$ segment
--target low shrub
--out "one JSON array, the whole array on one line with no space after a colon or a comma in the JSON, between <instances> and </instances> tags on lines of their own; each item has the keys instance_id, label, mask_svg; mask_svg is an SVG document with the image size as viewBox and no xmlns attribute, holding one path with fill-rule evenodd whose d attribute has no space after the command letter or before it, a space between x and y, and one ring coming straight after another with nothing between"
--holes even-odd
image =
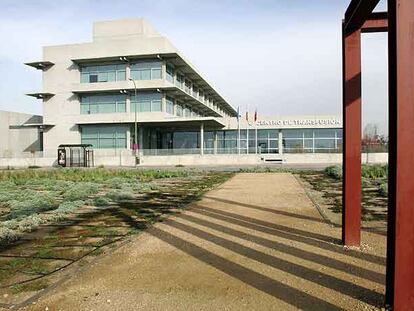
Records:
<instances>
[{"instance_id":1,"label":"low shrub","mask_svg":"<svg viewBox=\"0 0 414 311\"><path fill-rule=\"evenodd\" d=\"M339 180L340 179L341 179L343 175L342 170L342 166L340 165L336 165L334 166L330 166L326 168L324 172L328 176Z\"/></svg>"},{"instance_id":2,"label":"low shrub","mask_svg":"<svg viewBox=\"0 0 414 311\"><path fill-rule=\"evenodd\" d=\"M119 177L115 177L106 181L105 184L109 186L111 188L120 189L135 183L138 183L138 180Z\"/></svg>"},{"instance_id":3,"label":"low shrub","mask_svg":"<svg viewBox=\"0 0 414 311\"><path fill-rule=\"evenodd\" d=\"M388 195L388 183L383 183L379 186L378 190L379 194L384 197L387 197Z\"/></svg>"},{"instance_id":4,"label":"low shrub","mask_svg":"<svg viewBox=\"0 0 414 311\"><path fill-rule=\"evenodd\" d=\"M110 190L106 195L106 197L114 201L118 201L129 200L134 199L134 195L131 191L123 190Z\"/></svg>"},{"instance_id":5,"label":"low shrub","mask_svg":"<svg viewBox=\"0 0 414 311\"><path fill-rule=\"evenodd\" d=\"M82 200L78 200L74 201L70 201L62 202L56 210L55 212L59 214L65 214L70 213L79 208L85 205L85 202Z\"/></svg>"},{"instance_id":6,"label":"low shrub","mask_svg":"<svg viewBox=\"0 0 414 311\"><path fill-rule=\"evenodd\" d=\"M30 215L30 216L23 218L19 223L18 221L18 226L17 228L19 232L30 232L36 228L40 225L44 223L46 221L37 215Z\"/></svg>"},{"instance_id":7,"label":"low shrub","mask_svg":"<svg viewBox=\"0 0 414 311\"><path fill-rule=\"evenodd\" d=\"M75 201L84 199L98 192L100 187L98 184L86 182L81 182L75 184L66 191L63 195L65 201Z\"/></svg>"},{"instance_id":8,"label":"low shrub","mask_svg":"<svg viewBox=\"0 0 414 311\"><path fill-rule=\"evenodd\" d=\"M17 199L11 200L7 202L8 207L9 205L10 210L7 216L8 219L19 219L23 217L42 212L50 210L55 209L58 205L55 199L47 193L43 193L33 192L31 199L24 198L24 196L18 197L17 195Z\"/></svg>"},{"instance_id":9,"label":"low shrub","mask_svg":"<svg viewBox=\"0 0 414 311\"><path fill-rule=\"evenodd\" d=\"M8 229L10 228L0 227L0 245L12 243L20 238L20 235L14 230Z\"/></svg>"},{"instance_id":10,"label":"low shrub","mask_svg":"<svg viewBox=\"0 0 414 311\"><path fill-rule=\"evenodd\" d=\"M92 202L94 206L100 207L104 206L108 206L110 203L110 202L107 198L103 197L98 197L94 198L93 202Z\"/></svg>"}]
</instances>

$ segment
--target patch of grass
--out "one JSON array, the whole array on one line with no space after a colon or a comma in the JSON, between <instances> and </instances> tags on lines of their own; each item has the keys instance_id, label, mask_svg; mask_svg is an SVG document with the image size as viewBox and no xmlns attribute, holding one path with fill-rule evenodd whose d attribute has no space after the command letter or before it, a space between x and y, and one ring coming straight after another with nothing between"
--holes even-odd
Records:
<instances>
[{"instance_id":1,"label":"patch of grass","mask_svg":"<svg viewBox=\"0 0 414 311\"><path fill-rule=\"evenodd\" d=\"M56 210L57 213L67 214L72 212L77 209L85 205L85 201L81 200L77 200L75 201L70 201L62 202Z\"/></svg>"},{"instance_id":2,"label":"patch of grass","mask_svg":"<svg viewBox=\"0 0 414 311\"><path fill-rule=\"evenodd\" d=\"M48 269L47 267L42 260L37 259L33 259L30 264L28 268L24 270L27 272L35 274L44 274L48 273Z\"/></svg>"},{"instance_id":3,"label":"patch of grass","mask_svg":"<svg viewBox=\"0 0 414 311\"><path fill-rule=\"evenodd\" d=\"M388 165L381 165L378 164L374 165L363 165L362 168L362 176L366 178L374 179L387 178L388 174Z\"/></svg>"},{"instance_id":4,"label":"patch of grass","mask_svg":"<svg viewBox=\"0 0 414 311\"><path fill-rule=\"evenodd\" d=\"M102 197L98 197L94 198L92 203L94 204L92 205L99 207L106 206L110 205L110 200L106 199L108 198Z\"/></svg>"},{"instance_id":5,"label":"patch of grass","mask_svg":"<svg viewBox=\"0 0 414 311\"><path fill-rule=\"evenodd\" d=\"M101 187L97 184L88 182L79 182L81 183L77 183L72 187L70 188L63 194L64 200L69 201L75 201L85 199L92 195L97 193Z\"/></svg>"},{"instance_id":6,"label":"patch of grass","mask_svg":"<svg viewBox=\"0 0 414 311\"><path fill-rule=\"evenodd\" d=\"M161 178L186 177L195 173L185 170L133 170L111 169L102 168L88 169L58 168L60 169L46 170L27 170L9 171L5 170L0 172L0 181L6 180L11 181L17 185L23 185L29 180L36 180L45 179L60 180L76 182L93 182L102 183L112 178L117 177L147 181Z\"/></svg>"},{"instance_id":7,"label":"patch of grass","mask_svg":"<svg viewBox=\"0 0 414 311\"><path fill-rule=\"evenodd\" d=\"M54 209L57 207L57 203L55 199L47 193L41 193L33 191L23 191L20 194L16 193L12 200L5 201L9 207L10 211L7 217L9 219L17 219L34 214Z\"/></svg>"},{"instance_id":8,"label":"patch of grass","mask_svg":"<svg viewBox=\"0 0 414 311\"><path fill-rule=\"evenodd\" d=\"M374 165L362 165L362 170L361 174L363 178L370 179L376 179L387 178L388 174L388 166L386 165L376 164ZM328 176L338 180L343 178L342 177L342 169L343 171L342 165L336 165L334 166L330 166L326 168L324 172Z\"/></svg>"},{"instance_id":9,"label":"patch of grass","mask_svg":"<svg viewBox=\"0 0 414 311\"><path fill-rule=\"evenodd\" d=\"M106 197L116 202L127 200L131 200L135 198L134 193L130 191L124 190L110 190L106 195Z\"/></svg>"},{"instance_id":10,"label":"patch of grass","mask_svg":"<svg viewBox=\"0 0 414 311\"><path fill-rule=\"evenodd\" d=\"M22 284L18 284L10 287L12 293L15 294L22 292L40 291L48 287L50 285L49 284L46 280L42 279L31 282Z\"/></svg>"},{"instance_id":11,"label":"patch of grass","mask_svg":"<svg viewBox=\"0 0 414 311\"><path fill-rule=\"evenodd\" d=\"M45 246L37 251L34 256L38 257L45 258L53 257L54 253L51 247Z\"/></svg>"}]
</instances>

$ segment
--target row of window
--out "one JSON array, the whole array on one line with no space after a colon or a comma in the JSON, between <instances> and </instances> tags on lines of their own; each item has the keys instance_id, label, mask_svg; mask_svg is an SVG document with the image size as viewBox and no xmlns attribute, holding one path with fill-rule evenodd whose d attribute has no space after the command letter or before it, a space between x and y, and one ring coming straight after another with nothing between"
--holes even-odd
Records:
<instances>
[{"instance_id":1,"label":"row of window","mask_svg":"<svg viewBox=\"0 0 414 311\"><path fill-rule=\"evenodd\" d=\"M166 112L170 114L182 117L195 117L202 116L202 114L193 109L192 109L188 106L184 105L177 101L169 97L166 97Z\"/></svg>"},{"instance_id":2,"label":"row of window","mask_svg":"<svg viewBox=\"0 0 414 311\"><path fill-rule=\"evenodd\" d=\"M107 113L122 112L126 112L126 95L120 95L100 95L82 96L80 100L80 110L81 114L92 114Z\"/></svg>"},{"instance_id":3,"label":"row of window","mask_svg":"<svg viewBox=\"0 0 414 311\"><path fill-rule=\"evenodd\" d=\"M131 78L134 80L154 80L161 79L162 77L162 63L160 62L138 62L140 63L132 64L131 67Z\"/></svg>"},{"instance_id":4,"label":"row of window","mask_svg":"<svg viewBox=\"0 0 414 311\"><path fill-rule=\"evenodd\" d=\"M171 64L166 64L166 80L174 84L179 88L183 90L190 95L191 95L215 111L226 117L230 115L224 111L218 104L205 94L205 93L202 89L197 87L192 81L187 78L182 74L175 70Z\"/></svg>"},{"instance_id":5,"label":"row of window","mask_svg":"<svg viewBox=\"0 0 414 311\"><path fill-rule=\"evenodd\" d=\"M316 152L340 152L342 149L342 129L316 129L314 130L282 130L282 143L284 152L289 153ZM82 143L91 144L96 148L126 148L127 145L126 140L128 127L124 126L86 126L81 129ZM177 131L173 132L163 131L155 131L152 135L148 135L147 141L142 142L148 148L157 149L186 148L184 149L199 148L200 144L200 131ZM265 153L277 153L279 149L278 130L257 130L257 142L258 152ZM236 153L238 150L238 130L228 130L226 131L217 131L217 149L218 153ZM255 152L256 144L255 130L249 130L248 134L246 130L240 130L240 146L244 154L249 147L249 152ZM214 148L214 132L208 131L204 135L204 147L208 150ZM312 133L312 138L303 138L307 134ZM156 142L151 143L152 137L156 137ZM148 129L147 134L154 130ZM302 135L302 139L297 137Z\"/></svg>"},{"instance_id":6,"label":"row of window","mask_svg":"<svg viewBox=\"0 0 414 311\"><path fill-rule=\"evenodd\" d=\"M88 126L86 127L82 127L81 132L81 138L82 144L92 144L93 148L100 149L123 149L127 148L127 134L128 128L119 126Z\"/></svg>"},{"instance_id":7,"label":"row of window","mask_svg":"<svg viewBox=\"0 0 414 311\"><path fill-rule=\"evenodd\" d=\"M332 129L316 129L314 130L282 130L282 145L285 153L301 153L310 152L329 153L340 152L342 148L342 130ZM177 131L173 132L165 131L158 131L154 129L148 129L147 131L153 133L144 137L144 148L149 149L189 149L200 148L200 131ZM279 130L257 130L257 152L275 154L279 152ZM234 154L239 152L238 145L238 130L227 130L225 131L217 131L217 147L216 152L220 154ZM250 154L256 152L256 130L240 130L240 153L247 153L248 149ZM214 153L214 132L208 131L204 133L204 153ZM307 144L303 136L310 132L312 133L312 144ZM185 150L182 152L194 152L191 150ZM302 135L302 139L294 138Z\"/></svg>"},{"instance_id":8,"label":"row of window","mask_svg":"<svg viewBox=\"0 0 414 311\"><path fill-rule=\"evenodd\" d=\"M80 67L81 75L81 83L111 82L118 81L124 81L128 78L126 74L127 64L113 64L111 65L106 65L84 66ZM217 103L207 96L203 90L198 87L182 74L178 73L171 64L167 64L166 69L166 80L172 83L205 104L212 109L225 116L229 116ZM130 77L134 80L155 80L162 79L162 62L157 60L150 61L146 60L137 62L130 65Z\"/></svg>"},{"instance_id":9,"label":"row of window","mask_svg":"<svg viewBox=\"0 0 414 311\"><path fill-rule=\"evenodd\" d=\"M117 95L98 95L82 96L80 99L81 114L115 113L116 112L126 112L126 102L127 96L123 94ZM131 99L131 112L135 112L135 110L138 106L138 112L162 112L162 94L158 93L142 93L138 95L137 101L133 96Z\"/></svg>"},{"instance_id":10,"label":"row of window","mask_svg":"<svg viewBox=\"0 0 414 311\"><path fill-rule=\"evenodd\" d=\"M88 66L84 66L80 68L81 74L81 83L111 82L118 81L125 81L127 77L126 76L126 64L116 64L114 65L106 65ZM137 80L156 80L162 78L162 63L159 61L142 61L130 65L130 74L132 79Z\"/></svg>"},{"instance_id":11,"label":"row of window","mask_svg":"<svg viewBox=\"0 0 414 311\"><path fill-rule=\"evenodd\" d=\"M118 65L112 65L90 66L80 67L81 73L81 83L90 83L103 82L126 81L126 64L120 64Z\"/></svg>"},{"instance_id":12,"label":"row of window","mask_svg":"<svg viewBox=\"0 0 414 311\"><path fill-rule=\"evenodd\" d=\"M123 94L118 94L116 95L95 95L81 96L80 100L81 114L94 114L107 113L126 112L126 105L127 95ZM157 92L149 92L147 93L139 93L136 100L134 95L131 98L130 112L134 112L138 107L138 112L162 112L162 94ZM166 97L166 112L172 115L184 117L192 117L201 116L201 114L194 110L169 97Z\"/></svg>"}]
</instances>

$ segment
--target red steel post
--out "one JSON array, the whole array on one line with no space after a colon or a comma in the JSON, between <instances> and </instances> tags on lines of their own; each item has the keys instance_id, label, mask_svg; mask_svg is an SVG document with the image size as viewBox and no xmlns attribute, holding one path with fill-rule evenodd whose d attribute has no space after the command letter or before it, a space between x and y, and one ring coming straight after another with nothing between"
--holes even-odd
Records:
<instances>
[{"instance_id":1,"label":"red steel post","mask_svg":"<svg viewBox=\"0 0 414 311\"><path fill-rule=\"evenodd\" d=\"M414 310L414 173L414 47L414 0L388 0L389 28L389 127L390 139L389 162L389 193L388 226L387 273L386 304L397 311L406 310Z\"/></svg>"},{"instance_id":2,"label":"red steel post","mask_svg":"<svg viewBox=\"0 0 414 311\"><path fill-rule=\"evenodd\" d=\"M343 197L342 236L343 244L347 246L360 246L361 211L361 193L362 189L361 182L361 31L357 30L349 34L343 28L343 128L344 126L343 138Z\"/></svg>"}]
</instances>

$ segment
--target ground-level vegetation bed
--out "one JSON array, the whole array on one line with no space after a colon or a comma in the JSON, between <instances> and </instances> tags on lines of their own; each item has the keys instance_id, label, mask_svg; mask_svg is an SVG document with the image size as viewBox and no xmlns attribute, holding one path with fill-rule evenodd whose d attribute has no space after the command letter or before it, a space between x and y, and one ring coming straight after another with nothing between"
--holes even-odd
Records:
<instances>
[{"instance_id":1,"label":"ground-level vegetation bed","mask_svg":"<svg viewBox=\"0 0 414 311\"><path fill-rule=\"evenodd\" d=\"M388 169L387 165L362 165L362 216L363 226L369 228L374 228L382 230L386 230L387 210L387 200L388 190L387 181ZM338 165L328 167L323 171L300 171L299 176L304 182L311 196L330 220L334 223L339 225L341 223L342 207L342 166Z\"/></svg>"},{"instance_id":2,"label":"ground-level vegetation bed","mask_svg":"<svg viewBox=\"0 0 414 311\"><path fill-rule=\"evenodd\" d=\"M71 169L0 171L0 304L13 305L24 301L37 292L56 282L70 266L82 264L131 235L138 233L153 223L162 220L164 216L177 212L189 203L198 199L205 192L228 179L233 174L221 172L205 172L194 170L113 170L100 168L98 169Z\"/></svg>"}]
</instances>

